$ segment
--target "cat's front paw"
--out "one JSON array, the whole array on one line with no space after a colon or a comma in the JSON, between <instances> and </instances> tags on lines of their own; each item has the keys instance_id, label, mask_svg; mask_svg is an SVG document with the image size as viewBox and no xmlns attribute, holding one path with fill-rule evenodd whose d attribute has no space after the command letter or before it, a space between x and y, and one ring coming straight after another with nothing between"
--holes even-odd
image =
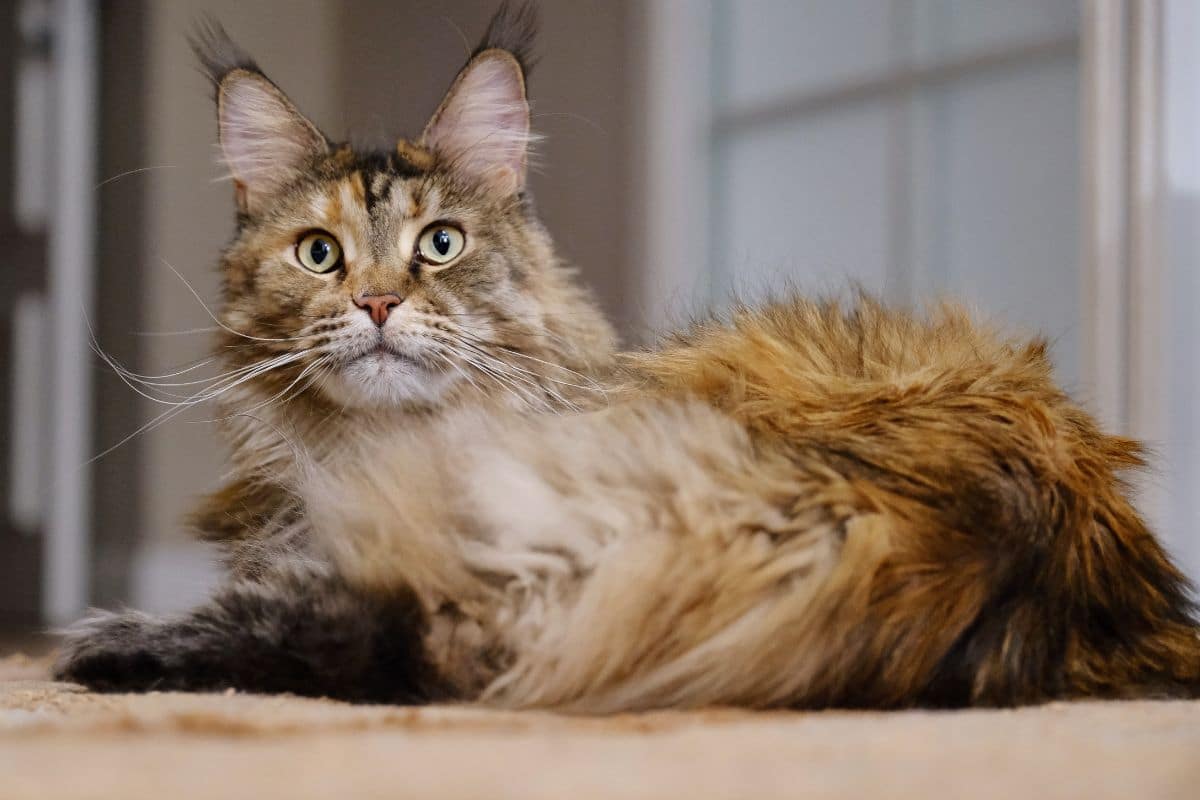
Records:
<instances>
[{"instance_id":1,"label":"cat's front paw","mask_svg":"<svg viewBox=\"0 0 1200 800\"><path fill-rule=\"evenodd\" d=\"M147 614L132 611L122 612L95 611L66 630L53 671L56 680L79 683L93 690L112 692L150 690L161 684L166 675L161 655L155 653L153 642L159 622Z\"/></svg>"}]
</instances>

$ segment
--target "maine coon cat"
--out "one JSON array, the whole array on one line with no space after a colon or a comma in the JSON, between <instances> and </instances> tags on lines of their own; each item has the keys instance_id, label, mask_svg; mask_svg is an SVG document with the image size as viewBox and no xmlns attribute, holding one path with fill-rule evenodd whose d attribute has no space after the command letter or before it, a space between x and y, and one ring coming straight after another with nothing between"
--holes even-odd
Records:
<instances>
[{"instance_id":1,"label":"maine coon cat","mask_svg":"<svg viewBox=\"0 0 1200 800\"><path fill-rule=\"evenodd\" d=\"M762 707L1005 705L1075 697L1195 696L1200 688L1200 638L1185 582L1131 505L1122 475L1142 464L1136 442L1106 434L1054 384L1043 343L1006 339L948 306L919 318L859 296L843 303L788 297L696 323L648 351L613 355L609 328L554 254L524 188L530 120L524 85L533 11L506 4L419 139L377 153L332 144L215 28L200 47L216 86L220 141L235 182L239 232L224 257L223 357L232 389L221 392L236 472L194 518L202 533L226 543L230 580L208 603L180 617L97 612L66 636L57 675L103 690L235 688L398 703L449 700L594 712L729 704Z\"/></svg>"}]
</instances>

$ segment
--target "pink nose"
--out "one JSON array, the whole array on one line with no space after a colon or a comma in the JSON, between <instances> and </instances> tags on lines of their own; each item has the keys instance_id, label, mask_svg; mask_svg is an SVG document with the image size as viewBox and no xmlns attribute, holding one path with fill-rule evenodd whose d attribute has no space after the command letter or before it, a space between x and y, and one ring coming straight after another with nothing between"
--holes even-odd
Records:
<instances>
[{"instance_id":1,"label":"pink nose","mask_svg":"<svg viewBox=\"0 0 1200 800\"><path fill-rule=\"evenodd\" d=\"M392 309L400 305L404 301L398 295L390 293L389 294L369 296L360 296L354 299L355 304L368 312L376 325L381 326L385 323Z\"/></svg>"}]
</instances>

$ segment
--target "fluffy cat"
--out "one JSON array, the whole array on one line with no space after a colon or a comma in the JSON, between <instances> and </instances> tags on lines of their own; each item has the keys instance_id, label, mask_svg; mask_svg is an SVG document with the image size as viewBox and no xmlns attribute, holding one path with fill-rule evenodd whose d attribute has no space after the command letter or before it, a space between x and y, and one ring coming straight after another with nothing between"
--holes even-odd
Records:
<instances>
[{"instance_id":1,"label":"fluffy cat","mask_svg":"<svg viewBox=\"0 0 1200 800\"><path fill-rule=\"evenodd\" d=\"M235 181L239 227L224 260L224 357L236 386L219 397L228 410L236 473L195 518L202 532L227 544L232 575L209 602L188 614L162 619L134 612L94 614L66 636L57 675L102 690L231 688L389 702L463 701L600 713L668 706L869 707L1008 705L1074 697L1195 696L1200 688L1200 640L1186 583L1131 505L1122 475L1141 464L1137 443L1107 435L1055 385L1043 343L1008 340L947 306L919 319L860 296L844 304L788 297L694 324L648 351L614 356L609 328L554 255L523 188L530 128L524 76L533 19L530 7L504 5L421 137L382 154L334 146L215 28L200 47L217 89L220 140Z\"/></svg>"}]
</instances>

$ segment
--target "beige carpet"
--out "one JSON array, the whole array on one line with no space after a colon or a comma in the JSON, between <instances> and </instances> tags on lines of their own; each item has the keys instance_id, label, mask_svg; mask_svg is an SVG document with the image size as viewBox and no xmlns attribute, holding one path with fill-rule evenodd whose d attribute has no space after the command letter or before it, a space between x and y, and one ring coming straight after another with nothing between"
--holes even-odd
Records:
<instances>
[{"instance_id":1,"label":"beige carpet","mask_svg":"<svg viewBox=\"0 0 1200 800\"><path fill-rule=\"evenodd\" d=\"M0 798L98 798L187 800L191 798L555 798L773 798L777 797L1200 798L1200 702L1077 703L1007 711L868 713L660 713L604 719L567 718L547 714L501 713L449 707L422 708L358 707L325 701L241 695L91 695L74 686L46 681L44 662L14 656L0 662Z\"/></svg>"}]
</instances>

